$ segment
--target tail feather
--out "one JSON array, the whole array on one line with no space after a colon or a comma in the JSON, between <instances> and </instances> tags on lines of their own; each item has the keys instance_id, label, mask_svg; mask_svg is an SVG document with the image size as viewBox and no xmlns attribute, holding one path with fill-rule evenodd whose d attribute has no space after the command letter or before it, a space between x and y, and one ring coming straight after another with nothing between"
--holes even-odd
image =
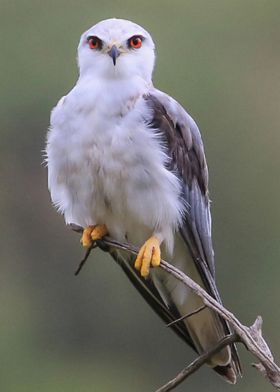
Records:
<instances>
[{"instance_id":1,"label":"tail feather","mask_svg":"<svg viewBox=\"0 0 280 392\"><path fill-rule=\"evenodd\" d=\"M222 378L230 384L236 384L237 379L237 375L241 376L241 373L237 372L237 369L233 368L233 367L231 364L226 366L218 366L213 369L222 377L224 377Z\"/></svg>"}]
</instances>

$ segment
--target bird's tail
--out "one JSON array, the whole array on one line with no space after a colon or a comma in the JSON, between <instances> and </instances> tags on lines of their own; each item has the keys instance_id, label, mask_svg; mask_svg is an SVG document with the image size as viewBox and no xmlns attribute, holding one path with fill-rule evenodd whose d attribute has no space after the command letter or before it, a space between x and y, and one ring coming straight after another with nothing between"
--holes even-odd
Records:
<instances>
[{"instance_id":1,"label":"bird's tail","mask_svg":"<svg viewBox=\"0 0 280 392\"><path fill-rule=\"evenodd\" d=\"M162 271L155 271L154 277L156 286L158 289L167 306L171 307L175 307L181 316L190 315L183 320L186 329L186 333L191 340L196 351L201 354L213 348L222 339L230 333L229 327L225 321L221 319L217 313L210 309L204 306L202 299L191 290L172 276ZM234 344L224 348L209 359L208 364L211 367L219 374L230 383L235 383L237 375L241 374L240 366L237 353ZM207 291L210 292L209 287L206 287L205 282L201 273L197 268L191 256L186 260L185 244L177 242L174 250L173 259L175 266L191 278ZM218 300L220 300L215 286L215 292L210 294ZM215 285L213 278L210 284Z\"/></svg>"}]
</instances>

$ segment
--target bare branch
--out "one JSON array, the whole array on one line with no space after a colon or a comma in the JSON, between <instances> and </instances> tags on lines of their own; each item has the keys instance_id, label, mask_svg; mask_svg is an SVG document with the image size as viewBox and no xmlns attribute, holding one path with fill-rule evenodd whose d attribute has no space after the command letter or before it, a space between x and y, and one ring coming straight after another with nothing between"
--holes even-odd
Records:
<instances>
[{"instance_id":1,"label":"bare branch","mask_svg":"<svg viewBox=\"0 0 280 392\"><path fill-rule=\"evenodd\" d=\"M178 377L177 385L195 371L213 355L212 351L217 352L225 345L229 344L226 339L233 339L233 336L238 341L243 343L251 354L255 356L260 363L252 365L277 389L280 390L280 369L276 364L269 348L262 335L262 319L259 315L254 323L250 328L244 325L229 311L212 297L208 293L189 277L172 265L162 259L159 267L172 275L187 286L200 297L202 298L204 304L218 313L223 319L227 320L233 329L234 333L221 341L218 345L208 352L199 356L194 362L185 369L174 379L170 381L171 385ZM121 243L109 237L105 237L100 241L95 242L101 247L107 246L134 254L139 253L136 247L126 243ZM160 389L156 392L168 391L172 389ZM80 231L76 226L74 231ZM167 385L161 388L167 388Z\"/></svg>"}]
</instances>

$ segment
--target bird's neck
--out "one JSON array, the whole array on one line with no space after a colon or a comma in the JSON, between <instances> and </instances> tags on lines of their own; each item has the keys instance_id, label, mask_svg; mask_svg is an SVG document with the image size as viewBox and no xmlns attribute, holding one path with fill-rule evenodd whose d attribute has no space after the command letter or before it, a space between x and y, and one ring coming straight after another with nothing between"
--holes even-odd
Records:
<instances>
[{"instance_id":1,"label":"bird's neck","mask_svg":"<svg viewBox=\"0 0 280 392\"><path fill-rule=\"evenodd\" d=\"M83 106L88 105L102 111L106 112L107 115L111 115L115 113L120 113L124 112L128 109L132 102L135 102L152 88L152 81L148 82L142 78L135 76L128 79L117 79L94 78L87 76L79 77L75 90L78 90L79 97L83 96Z\"/></svg>"}]
</instances>

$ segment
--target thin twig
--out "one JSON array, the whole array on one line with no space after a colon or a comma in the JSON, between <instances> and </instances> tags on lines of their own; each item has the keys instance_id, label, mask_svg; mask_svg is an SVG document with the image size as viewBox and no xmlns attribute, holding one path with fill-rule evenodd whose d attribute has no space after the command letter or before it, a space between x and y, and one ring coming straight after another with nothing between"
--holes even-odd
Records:
<instances>
[{"instance_id":1,"label":"thin twig","mask_svg":"<svg viewBox=\"0 0 280 392\"><path fill-rule=\"evenodd\" d=\"M195 310L185 315L184 315L181 317L167 324L166 327L170 327L185 319L190 317L200 312L207 307L205 306L207 305L204 305Z\"/></svg>"},{"instance_id":2,"label":"thin twig","mask_svg":"<svg viewBox=\"0 0 280 392\"><path fill-rule=\"evenodd\" d=\"M97 244L95 244L93 245L86 250L84 258L80 261L79 265L74 275L77 276L80 272L87 260L92 250L97 247Z\"/></svg>"},{"instance_id":3,"label":"thin twig","mask_svg":"<svg viewBox=\"0 0 280 392\"><path fill-rule=\"evenodd\" d=\"M226 346L233 343L240 341L238 335L234 333L227 336L222 339L217 343L215 347L197 357L194 361L185 368L178 373L174 378L155 391L158 392L167 392L173 390L177 386L182 383L185 379L195 372L213 356Z\"/></svg>"}]
</instances>

